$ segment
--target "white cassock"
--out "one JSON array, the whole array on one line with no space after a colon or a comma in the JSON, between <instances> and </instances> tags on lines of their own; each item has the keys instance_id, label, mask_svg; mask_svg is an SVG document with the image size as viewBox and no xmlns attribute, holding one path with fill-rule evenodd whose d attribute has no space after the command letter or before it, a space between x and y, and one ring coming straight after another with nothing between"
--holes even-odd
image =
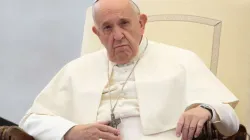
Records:
<instances>
[{"instance_id":1,"label":"white cassock","mask_svg":"<svg viewBox=\"0 0 250 140\"><path fill-rule=\"evenodd\" d=\"M198 104L203 103L210 105L213 109L214 114L212 121L222 134L227 135L232 135L238 131L239 121L233 109L239 101L210 71L195 54L189 51L159 43L148 41L143 37L140 47L139 54L129 63L125 65L118 65L113 68L112 82L110 86L111 95L113 105L120 92L122 95L115 111L116 116L122 118L122 122L118 127L124 140L180 140L175 135L175 129L179 118L184 111L193 107ZM94 123L100 121L110 121L110 104L107 84L109 75L114 64L108 60L105 49L100 51L86 55L67 64L59 72L38 96L35 100L32 106L20 123L20 127L36 139L45 140L61 140L66 132L75 125ZM146 47L146 49L122 92L121 88L128 75L131 71L135 62Z\"/></svg>"}]
</instances>

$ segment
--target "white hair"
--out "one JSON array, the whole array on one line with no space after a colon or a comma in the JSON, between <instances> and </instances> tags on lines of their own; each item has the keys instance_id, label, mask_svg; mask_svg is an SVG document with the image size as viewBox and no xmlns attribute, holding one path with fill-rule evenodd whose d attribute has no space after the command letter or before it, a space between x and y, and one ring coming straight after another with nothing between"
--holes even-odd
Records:
<instances>
[{"instance_id":1,"label":"white hair","mask_svg":"<svg viewBox=\"0 0 250 140\"><path fill-rule=\"evenodd\" d=\"M138 6L133 0L129 0L130 5L131 3L132 9L133 9L135 13L139 15L140 14L140 10ZM92 5L92 15L94 22L96 22L95 19L95 12L96 12L94 7L96 3L100 1L101 0L95 0L93 4Z\"/></svg>"}]
</instances>

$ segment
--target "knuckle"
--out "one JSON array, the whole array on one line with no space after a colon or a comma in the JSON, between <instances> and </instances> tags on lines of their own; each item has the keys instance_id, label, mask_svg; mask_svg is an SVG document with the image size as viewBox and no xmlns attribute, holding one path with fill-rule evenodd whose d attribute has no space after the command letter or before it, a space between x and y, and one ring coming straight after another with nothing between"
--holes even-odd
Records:
<instances>
[{"instance_id":1,"label":"knuckle","mask_svg":"<svg viewBox=\"0 0 250 140\"><path fill-rule=\"evenodd\" d=\"M199 124L198 123L197 128L203 128L203 124Z\"/></svg>"},{"instance_id":2,"label":"knuckle","mask_svg":"<svg viewBox=\"0 0 250 140\"><path fill-rule=\"evenodd\" d=\"M185 129L189 129L189 125L185 124L184 124L183 128Z\"/></svg>"},{"instance_id":3,"label":"knuckle","mask_svg":"<svg viewBox=\"0 0 250 140\"><path fill-rule=\"evenodd\" d=\"M109 130L108 127L104 127L101 129L105 132L107 132Z\"/></svg>"},{"instance_id":4,"label":"knuckle","mask_svg":"<svg viewBox=\"0 0 250 140\"><path fill-rule=\"evenodd\" d=\"M196 127L191 126L189 129L189 130L194 131L195 131Z\"/></svg>"},{"instance_id":5,"label":"knuckle","mask_svg":"<svg viewBox=\"0 0 250 140\"><path fill-rule=\"evenodd\" d=\"M202 119L206 121L209 119L209 116L203 116Z\"/></svg>"},{"instance_id":6,"label":"knuckle","mask_svg":"<svg viewBox=\"0 0 250 140\"><path fill-rule=\"evenodd\" d=\"M176 123L180 126L181 126L185 123L181 122Z\"/></svg>"},{"instance_id":7,"label":"knuckle","mask_svg":"<svg viewBox=\"0 0 250 140\"><path fill-rule=\"evenodd\" d=\"M202 129L204 127L202 126L197 126L198 129Z\"/></svg>"}]
</instances>

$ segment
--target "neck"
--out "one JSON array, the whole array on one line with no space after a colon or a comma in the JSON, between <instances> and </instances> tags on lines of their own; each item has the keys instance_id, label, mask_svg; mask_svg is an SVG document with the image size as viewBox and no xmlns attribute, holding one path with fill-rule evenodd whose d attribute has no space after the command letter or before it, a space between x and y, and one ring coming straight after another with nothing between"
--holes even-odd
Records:
<instances>
[{"instance_id":1,"label":"neck","mask_svg":"<svg viewBox=\"0 0 250 140\"><path fill-rule=\"evenodd\" d=\"M113 63L116 63L118 65L122 65L130 63L133 58L130 59L121 61L117 61Z\"/></svg>"}]
</instances>

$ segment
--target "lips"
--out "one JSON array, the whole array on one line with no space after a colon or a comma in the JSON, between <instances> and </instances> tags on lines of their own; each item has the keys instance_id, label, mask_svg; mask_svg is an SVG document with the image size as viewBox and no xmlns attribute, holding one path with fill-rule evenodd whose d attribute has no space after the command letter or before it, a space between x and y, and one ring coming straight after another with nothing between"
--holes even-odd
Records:
<instances>
[{"instance_id":1,"label":"lips","mask_svg":"<svg viewBox=\"0 0 250 140\"><path fill-rule=\"evenodd\" d=\"M128 45L118 45L113 48L117 48L126 46Z\"/></svg>"}]
</instances>

